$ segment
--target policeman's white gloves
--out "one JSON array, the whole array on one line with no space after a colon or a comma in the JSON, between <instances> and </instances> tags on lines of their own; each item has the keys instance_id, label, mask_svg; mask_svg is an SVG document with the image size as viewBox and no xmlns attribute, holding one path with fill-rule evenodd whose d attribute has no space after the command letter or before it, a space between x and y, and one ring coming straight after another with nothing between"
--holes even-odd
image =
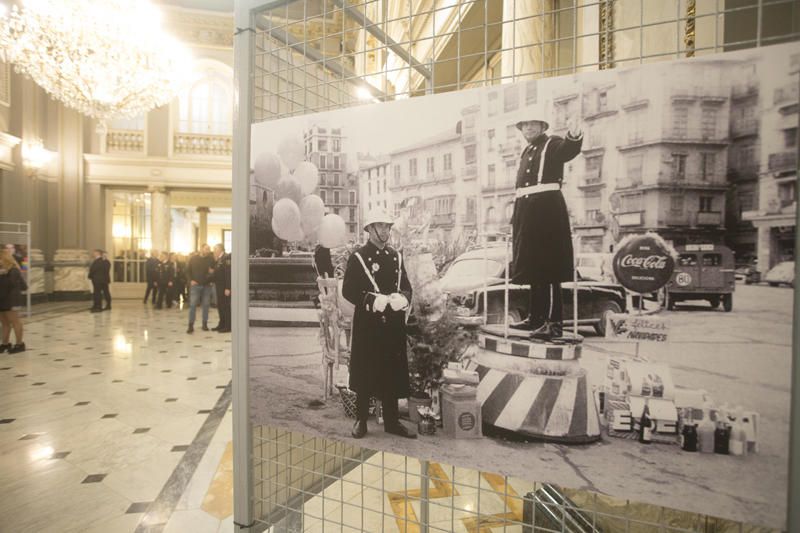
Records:
<instances>
[{"instance_id":1,"label":"policeman's white gloves","mask_svg":"<svg viewBox=\"0 0 800 533\"><path fill-rule=\"evenodd\" d=\"M372 305L373 311L379 313L383 312L389 304L390 300L389 296L381 294L376 294L375 298Z\"/></svg>"},{"instance_id":2,"label":"policeman's white gloves","mask_svg":"<svg viewBox=\"0 0 800 533\"><path fill-rule=\"evenodd\" d=\"M407 309L409 303L406 297L400 293L394 293L390 295L387 295L375 293L370 293L375 296L372 305L372 312L381 313L385 311L387 307L394 311L401 311Z\"/></svg>"},{"instance_id":3,"label":"policeman's white gloves","mask_svg":"<svg viewBox=\"0 0 800 533\"><path fill-rule=\"evenodd\" d=\"M407 309L409 303L407 299L403 294L399 293L394 293L389 296L389 304L391 308L395 311L401 311Z\"/></svg>"}]
</instances>

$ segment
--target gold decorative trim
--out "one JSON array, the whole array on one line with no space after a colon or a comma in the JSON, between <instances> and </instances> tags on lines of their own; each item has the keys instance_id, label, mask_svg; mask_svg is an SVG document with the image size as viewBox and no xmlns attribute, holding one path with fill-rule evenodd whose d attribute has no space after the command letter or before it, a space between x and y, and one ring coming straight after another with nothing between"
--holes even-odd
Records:
<instances>
[{"instance_id":1,"label":"gold decorative trim","mask_svg":"<svg viewBox=\"0 0 800 533\"><path fill-rule=\"evenodd\" d=\"M686 48L686 57L694 57L695 53L696 23L696 0L688 0L687 2L686 23L684 41Z\"/></svg>"},{"instance_id":2,"label":"gold decorative trim","mask_svg":"<svg viewBox=\"0 0 800 533\"><path fill-rule=\"evenodd\" d=\"M600 28L599 35L599 69L603 70L606 69L614 68L614 0L600 0L599 7L599 24Z\"/></svg>"}]
</instances>

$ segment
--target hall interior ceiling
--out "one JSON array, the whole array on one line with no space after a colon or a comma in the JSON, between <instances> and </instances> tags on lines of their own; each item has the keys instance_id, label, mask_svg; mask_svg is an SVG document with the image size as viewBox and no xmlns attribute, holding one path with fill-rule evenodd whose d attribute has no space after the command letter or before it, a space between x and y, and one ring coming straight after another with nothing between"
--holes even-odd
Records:
<instances>
[{"instance_id":1,"label":"hall interior ceiling","mask_svg":"<svg viewBox=\"0 0 800 533\"><path fill-rule=\"evenodd\" d=\"M452 0L377 0L368 3L351 0L323 0L317 3L300 0L278 0L267 4L256 20L259 30L267 32L282 46L289 46L309 62L322 64L328 72L359 87L369 84L368 90L374 97L390 99L395 95L416 96L433 87L437 93L455 90L480 69L502 48L503 2L467 2Z\"/></svg>"}]
</instances>

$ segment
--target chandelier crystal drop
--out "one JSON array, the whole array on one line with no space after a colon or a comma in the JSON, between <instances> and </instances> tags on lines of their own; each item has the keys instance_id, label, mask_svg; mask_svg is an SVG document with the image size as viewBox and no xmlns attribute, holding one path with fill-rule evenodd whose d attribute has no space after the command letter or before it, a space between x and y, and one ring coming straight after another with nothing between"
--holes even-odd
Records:
<instances>
[{"instance_id":1,"label":"chandelier crystal drop","mask_svg":"<svg viewBox=\"0 0 800 533\"><path fill-rule=\"evenodd\" d=\"M191 59L188 49L160 27L160 12L147 0L23 0L21 8L14 6L7 16L0 19L0 58L15 65L15 70L29 77L53 97L83 114L104 121L115 118L133 118L170 101L190 81Z\"/></svg>"}]
</instances>

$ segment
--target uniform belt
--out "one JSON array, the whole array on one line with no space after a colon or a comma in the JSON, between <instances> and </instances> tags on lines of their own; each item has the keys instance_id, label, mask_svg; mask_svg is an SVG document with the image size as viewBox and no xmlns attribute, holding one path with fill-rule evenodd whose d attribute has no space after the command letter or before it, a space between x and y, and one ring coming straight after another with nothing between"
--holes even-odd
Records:
<instances>
[{"instance_id":1,"label":"uniform belt","mask_svg":"<svg viewBox=\"0 0 800 533\"><path fill-rule=\"evenodd\" d=\"M544 184L540 184L532 186L517 188L515 192L517 198L529 195L543 192L548 191L560 190L561 186L559 183L548 183Z\"/></svg>"}]
</instances>

